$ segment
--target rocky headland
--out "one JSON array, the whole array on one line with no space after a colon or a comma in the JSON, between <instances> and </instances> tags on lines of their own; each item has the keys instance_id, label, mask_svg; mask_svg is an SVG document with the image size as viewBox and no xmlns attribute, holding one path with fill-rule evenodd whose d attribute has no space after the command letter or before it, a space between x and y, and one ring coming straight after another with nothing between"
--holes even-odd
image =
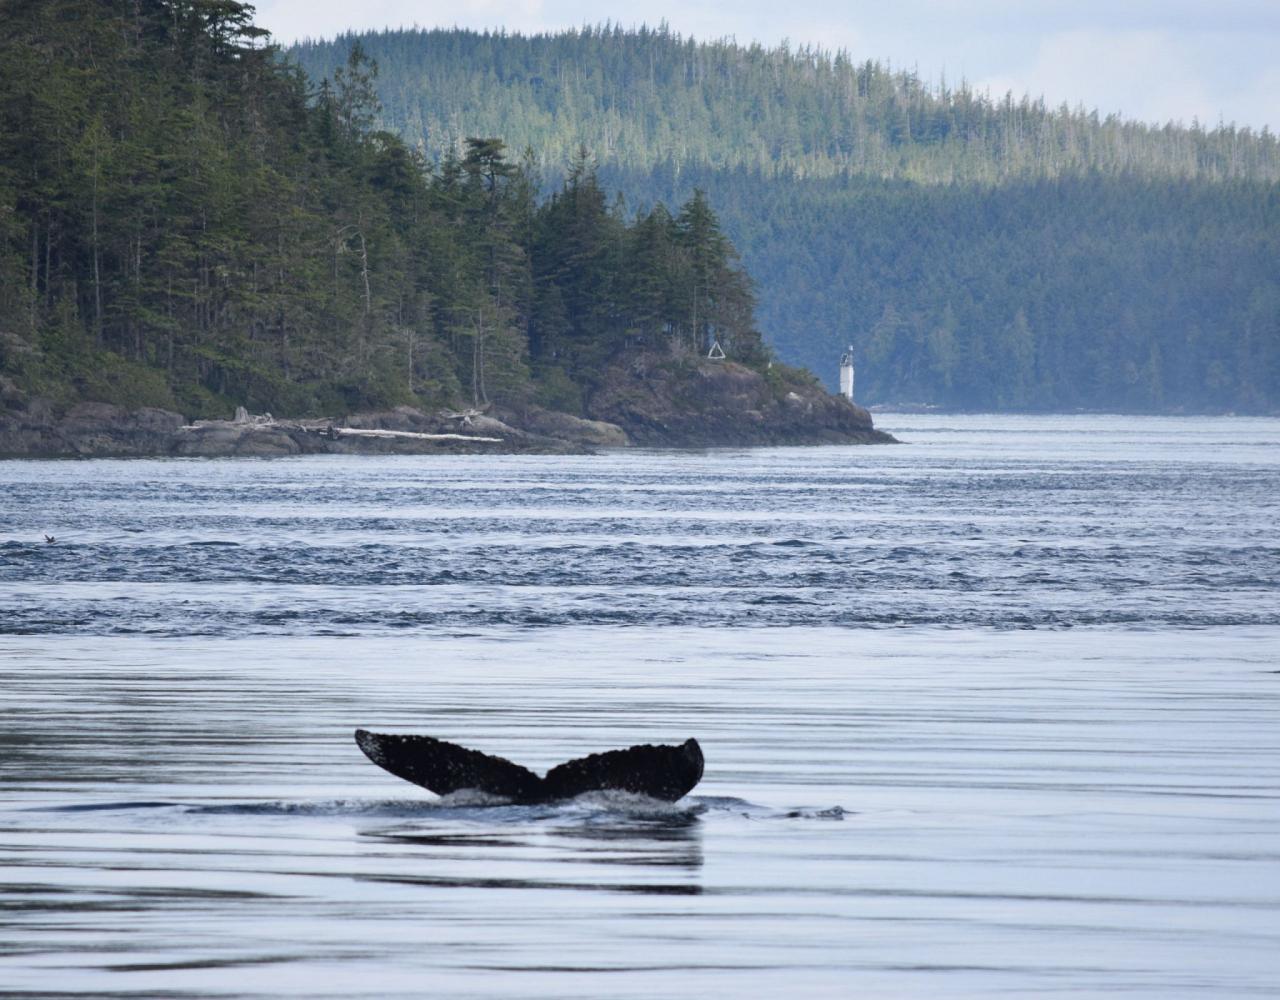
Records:
<instances>
[{"instance_id":1,"label":"rocky headland","mask_svg":"<svg viewBox=\"0 0 1280 1000\"><path fill-rule=\"evenodd\" d=\"M629 357L610 366L588 399L588 415L622 427L633 445L659 447L696 447L895 443L893 436L875 429L869 411L827 391L810 372L775 363L763 372L730 361L684 360L656 353Z\"/></svg>"},{"instance_id":2,"label":"rocky headland","mask_svg":"<svg viewBox=\"0 0 1280 1000\"><path fill-rule=\"evenodd\" d=\"M869 412L825 391L810 375L780 366L762 373L727 361L674 361L669 357L640 355L611 366L588 397L581 416L529 404L431 413L409 406L332 418L280 419L239 410L233 420L189 420L175 411L153 408L129 409L101 402L82 402L62 408L44 399L5 393L0 411L0 457L279 457L310 454L585 453L630 446L690 448L737 446L891 443L893 437L875 429Z\"/></svg>"}]
</instances>

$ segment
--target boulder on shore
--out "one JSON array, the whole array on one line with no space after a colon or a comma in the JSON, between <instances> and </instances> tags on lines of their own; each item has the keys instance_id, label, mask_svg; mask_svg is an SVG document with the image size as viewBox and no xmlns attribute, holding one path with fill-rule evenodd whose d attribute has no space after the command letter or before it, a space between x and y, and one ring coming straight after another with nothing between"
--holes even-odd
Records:
<instances>
[{"instance_id":1,"label":"boulder on shore","mask_svg":"<svg viewBox=\"0 0 1280 1000\"><path fill-rule=\"evenodd\" d=\"M319 447L308 447L308 433L300 428L274 424L228 421L204 421L181 427L172 442L169 453L177 456L194 457L279 457L321 451Z\"/></svg>"},{"instance_id":2,"label":"boulder on shore","mask_svg":"<svg viewBox=\"0 0 1280 1000\"><path fill-rule=\"evenodd\" d=\"M600 420L588 419L531 405L514 412L507 418L533 433L572 444L592 448L620 448L630 444L630 439L624 430L615 424Z\"/></svg>"}]
</instances>

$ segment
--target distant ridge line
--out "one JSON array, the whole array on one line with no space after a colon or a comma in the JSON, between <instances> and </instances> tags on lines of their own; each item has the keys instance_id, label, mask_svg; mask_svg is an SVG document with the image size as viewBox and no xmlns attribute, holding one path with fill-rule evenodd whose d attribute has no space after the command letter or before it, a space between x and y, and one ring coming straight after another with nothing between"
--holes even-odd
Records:
<instances>
[{"instance_id":1,"label":"distant ridge line","mask_svg":"<svg viewBox=\"0 0 1280 1000\"><path fill-rule=\"evenodd\" d=\"M558 169L584 143L601 163L632 169L702 165L802 178L869 177L930 183L999 182L1089 173L1211 180L1280 181L1280 140L1266 128L1146 123L1063 103L1051 108L1042 98L993 97L964 83L926 82L917 73L819 46L741 44L730 38L701 42L670 31L666 25L628 29L606 24L541 33L418 28L346 33L329 40L305 40L285 50L315 78L331 75L356 41L379 63L383 122L436 162L456 151L467 135L501 135L512 148L534 147L544 168Z\"/></svg>"}]
</instances>

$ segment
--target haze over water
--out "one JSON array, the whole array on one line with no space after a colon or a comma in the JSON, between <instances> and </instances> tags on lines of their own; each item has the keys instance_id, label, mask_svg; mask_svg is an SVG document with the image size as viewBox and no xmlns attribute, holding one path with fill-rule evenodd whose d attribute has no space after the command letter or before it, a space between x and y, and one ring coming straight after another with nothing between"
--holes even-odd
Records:
<instances>
[{"instance_id":1,"label":"haze over water","mask_svg":"<svg viewBox=\"0 0 1280 1000\"><path fill-rule=\"evenodd\" d=\"M112 995L197 996L1046 996L1250 997L1280 995L1280 694L1280 420L883 416L904 447L513 457L0 463L0 996ZM534 808L439 800L372 767L350 741L354 726L437 735L541 769L597 749L698 736L708 760L703 784L674 806L611 795Z\"/></svg>"}]
</instances>

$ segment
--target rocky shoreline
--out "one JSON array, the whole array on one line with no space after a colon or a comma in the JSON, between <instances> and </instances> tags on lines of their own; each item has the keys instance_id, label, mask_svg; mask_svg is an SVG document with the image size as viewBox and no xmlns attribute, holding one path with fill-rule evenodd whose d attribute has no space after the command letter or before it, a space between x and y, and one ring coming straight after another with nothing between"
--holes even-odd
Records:
<instances>
[{"instance_id":1,"label":"rocky shoreline","mask_svg":"<svg viewBox=\"0 0 1280 1000\"><path fill-rule=\"evenodd\" d=\"M781 365L771 366L765 373L728 361L680 360L656 353L634 355L609 367L587 403L588 416L621 426L633 444L650 447L704 447L898 443L891 435L875 429L872 415L865 409L826 391L810 372Z\"/></svg>"},{"instance_id":2,"label":"rocky shoreline","mask_svg":"<svg viewBox=\"0 0 1280 1000\"><path fill-rule=\"evenodd\" d=\"M811 380L770 378L734 363L692 363L674 367L660 360L652 369L642 357L624 368L610 369L587 403L585 418L532 405L429 413L408 406L340 418L280 419L238 411L235 419L187 421L180 413L158 408L128 409L103 402L82 402L61 410L48 400L11 400L0 412L0 458L113 457L280 457L315 454L582 454L628 446L679 447L893 443L893 437L875 429L869 412L827 392Z\"/></svg>"},{"instance_id":3,"label":"rocky shoreline","mask_svg":"<svg viewBox=\"0 0 1280 1000\"><path fill-rule=\"evenodd\" d=\"M189 422L179 413L149 407L132 411L105 403L81 403L60 414L39 402L26 410L0 415L0 457L54 458L67 457L245 457L264 458L319 454L543 453L585 453L599 447L626 446L626 437L619 429L597 428L590 421L569 419L558 436L528 431L486 414L431 415L407 406L384 412L356 414L341 420L316 419L278 420L267 415Z\"/></svg>"}]
</instances>

